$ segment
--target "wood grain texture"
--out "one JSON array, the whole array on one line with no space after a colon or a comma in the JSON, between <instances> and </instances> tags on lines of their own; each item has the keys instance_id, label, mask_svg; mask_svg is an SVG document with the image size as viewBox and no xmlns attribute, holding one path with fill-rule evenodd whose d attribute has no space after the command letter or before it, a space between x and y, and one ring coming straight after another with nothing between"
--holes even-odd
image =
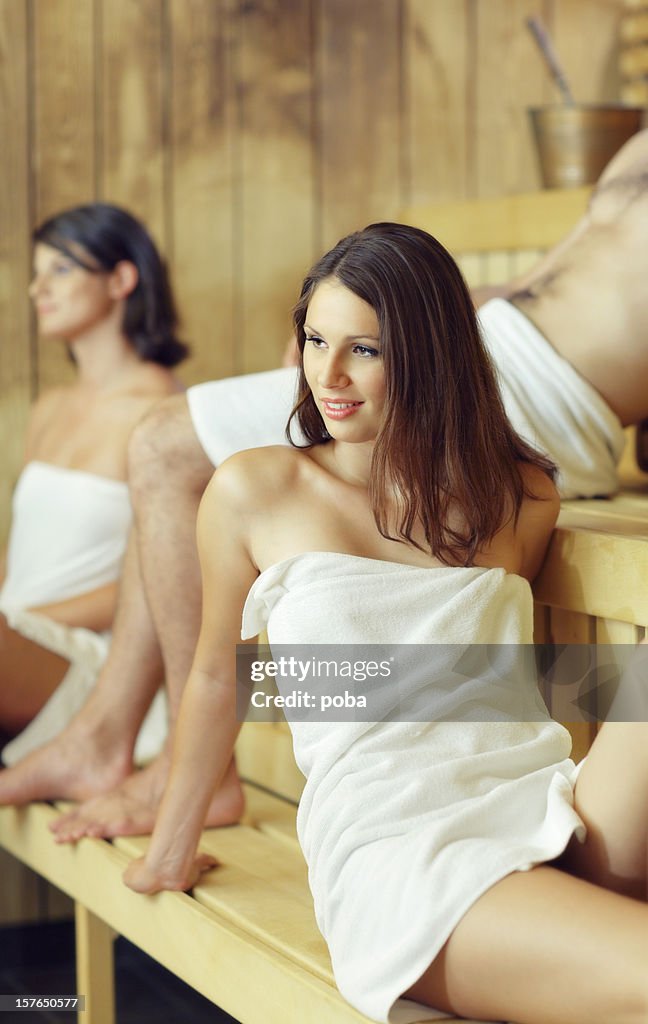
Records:
<instances>
[{"instance_id":1,"label":"wood grain texture","mask_svg":"<svg viewBox=\"0 0 648 1024\"><path fill-rule=\"evenodd\" d=\"M11 493L23 459L24 435L32 392L36 384L36 367L32 349L32 323L27 292L30 277L31 255L31 201L29 99L29 49L28 24L25 7L10 0L0 0L0 138L4 139L0 196L0 440L3 454L0 475L0 551L4 546L9 524Z\"/></svg>"},{"instance_id":2,"label":"wood grain texture","mask_svg":"<svg viewBox=\"0 0 648 1024\"><path fill-rule=\"evenodd\" d=\"M434 4L424 0L405 0L403 47L404 107L403 113L405 170L404 200L407 204L442 200L468 194L469 168L473 109L470 105L472 78L472 35L469 17L470 4L465 0L438 0Z\"/></svg>"},{"instance_id":3,"label":"wood grain texture","mask_svg":"<svg viewBox=\"0 0 648 1024\"><path fill-rule=\"evenodd\" d=\"M393 0L321 0L316 31L316 94L318 129L315 173L318 181L318 247L325 251L345 235L374 221L394 219L402 200L401 34L400 2Z\"/></svg>"},{"instance_id":4,"label":"wood grain texture","mask_svg":"<svg viewBox=\"0 0 648 1024\"><path fill-rule=\"evenodd\" d=\"M533 41L525 25L526 18L543 10L536 0L512 0L507 4L493 4L486 0L476 0L476 59L472 73L474 77L474 175L471 185L474 196L492 196L524 191L527 181L539 186L539 174L527 111L528 106L542 105L548 98L547 73L535 50Z\"/></svg>"},{"instance_id":5,"label":"wood grain texture","mask_svg":"<svg viewBox=\"0 0 648 1024\"><path fill-rule=\"evenodd\" d=\"M166 194L165 163L168 135L164 56L165 30L163 0L102 0L98 30L98 92L96 132L98 156L99 195L102 199L124 205L143 220L159 244L168 252L170 241L166 234L167 220L164 207Z\"/></svg>"},{"instance_id":6,"label":"wood grain texture","mask_svg":"<svg viewBox=\"0 0 648 1024\"><path fill-rule=\"evenodd\" d=\"M169 28L171 41L170 114L171 131L170 144L170 218L173 234L173 278L179 298L184 335L192 346L192 356L183 376L190 382L233 375L240 364L240 339L235 331L234 298L237 215L235 172L235 93L234 70L237 22L235 5L229 0L171 0Z\"/></svg>"},{"instance_id":7,"label":"wood grain texture","mask_svg":"<svg viewBox=\"0 0 648 1024\"><path fill-rule=\"evenodd\" d=\"M236 279L236 370L239 373L275 367L292 330L290 311L298 296L301 281L314 256L314 194L312 128L312 0L239 0L237 7L237 140L235 222L237 249L234 263Z\"/></svg>"},{"instance_id":8,"label":"wood grain texture","mask_svg":"<svg viewBox=\"0 0 648 1024\"><path fill-rule=\"evenodd\" d=\"M88 3L78 3L74 0L58 0L55 4L34 3L34 57L31 87L34 112L33 160L35 171L35 218L38 222L64 208L95 199L97 186L96 117L95 6ZM73 372L62 345L49 341L38 345L38 390L72 378Z\"/></svg>"},{"instance_id":9,"label":"wood grain texture","mask_svg":"<svg viewBox=\"0 0 648 1024\"><path fill-rule=\"evenodd\" d=\"M618 102L620 90L620 78L618 62L620 29L624 7L623 0L552 0L553 7L552 22L553 37L558 50L563 56L563 61L576 102L591 103Z\"/></svg>"},{"instance_id":10,"label":"wood grain texture","mask_svg":"<svg viewBox=\"0 0 648 1024\"><path fill-rule=\"evenodd\" d=\"M0 808L0 844L77 899L90 913L140 947L197 990L244 1023L286 1024L286 1007L299 1007L300 1019L338 1024L367 1024L367 1019L347 1004L331 982L326 953L309 908L297 901L298 919L291 924L290 911L295 906L282 908L275 890L261 887L254 879L265 870L258 850L249 851L246 869L231 865L232 904L225 915L215 906L225 898L216 893L218 872L194 890L195 898L184 893L164 892L145 900L122 884L122 873L130 860L141 853L145 840L136 838L120 839L113 843L89 838L76 846L54 844L47 826L58 813L54 807L35 803L24 809ZM264 939L243 926L244 915L258 915L265 892L268 899L267 931ZM246 902L246 886L256 890L256 906ZM307 959L318 964L317 973L304 968L301 962L305 954ZM296 944L293 952L286 953L286 935L291 936ZM283 844L278 848L280 861L290 855ZM220 830L221 836L235 830ZM250 834L243 828L241 838ZM222 842L237 842L233 837Z\"/></svg>"}]
</instances>

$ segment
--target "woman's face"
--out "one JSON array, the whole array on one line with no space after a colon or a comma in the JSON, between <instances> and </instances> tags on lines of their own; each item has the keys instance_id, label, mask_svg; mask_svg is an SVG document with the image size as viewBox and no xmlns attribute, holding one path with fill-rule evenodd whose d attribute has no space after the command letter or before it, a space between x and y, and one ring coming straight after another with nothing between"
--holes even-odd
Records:
<instances>
[{"instance_id":1,"label":"woman's face","mask_svg":"<svg viewBox=\"0 0 648 1024\"><path fill-rule=\"evenodd\" d=\"M80 266L58 249L43 243L37 243L34 252L34 275L28 291L34 303L37 315L39 332L43 337L54 337L73 341L95 326L108 316L115 303L110 294L110 275L105 272L91 272ZM79 258L90 260L89 256L79 247Z\"/></svg>"},{"instance_id":2,"label":"woman's face","mask_svg":"<svg viewBox=\"0 0 648 1024\"><path fill-rule=\"evenodd\" d=\"M317 286L308 305L304 329L306 338L303 360L306 379L329 434L338 440L356 443L374 440L381 425L386 391L378 321L373 308L335 278L329 278Z\"/></svg>"}]
</instances>

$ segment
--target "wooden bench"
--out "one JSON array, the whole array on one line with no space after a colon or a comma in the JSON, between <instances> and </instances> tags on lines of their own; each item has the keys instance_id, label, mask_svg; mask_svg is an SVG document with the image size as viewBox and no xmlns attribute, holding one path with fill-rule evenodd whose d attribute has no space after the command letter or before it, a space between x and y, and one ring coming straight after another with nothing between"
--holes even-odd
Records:
<instances>
[{"instance_id":1,"label":"wooden bench","mask_svg":"<svg viewBox=\"0 0 648 1024\"><path fill-rule=\"evenodd\" d=\"M247 782L247 815L239 827L205 831L202 847L216 856L222 865L190 894L166 893L146 899L129 891L120 880L127 862L144 850L147 839L84 840L75 847L55 845L47 827L59 810L46 804L0 809L0 846L73 899L77 933L78 992L88 997L84 1024L111 1024L114 1018L112 940L116 932L126 937L208 998L246 1024L294 1021L333 1024L366 1020L344 1001L335 988L326 947L316 928L304 863L295 836L295 810L303 782L294 762L288 726L284 723L245 724L237 747L239 767ZM544 568L535 584L538 641L632 643L643 638L648 620L648 481L629 461L624 492L606 501L565 502ZM459 257L471 285L494 283L526 269L546 247L561 236L585 206L587 191L580 191L406 211L403 219L432 229ZM571 725L577 757L585 752L596 730L592 724L580 722ZM455 238L470 223L469 238Z\"/></svg>"},{"instance_id":2,"label":"wooden bench","mask_svg":"<svg viewBox=\"0 0 648 1024\"><path fill-rule=\"evenodd\" d=\"M112 842L86 838L75 847L55 845L47 827L59 810L46 804L0 809L0 841L3 847L74 899L77 949L77 992L86 997L86 1012L78 1018L86 1024L114 1024L114 999L112 946L115 933L124 936L198 991L245 1024L285 1024L290 1021L336 1024L366 1024L367 1019L343 1000L334 984L327 949L316 927L304 862L295 837L296 804L247 784L248 809L242 825L204 832L201 847L219 859L220 866L189 894L165 892L149 898L135 895L120 880L128 861L142 853L149 839L123 837ZM267 724L257 727L253 744L267 752L274 746L285 748L283 728ZM259 745L259 728L266 733Z\"/></svg>"}]
</instances>

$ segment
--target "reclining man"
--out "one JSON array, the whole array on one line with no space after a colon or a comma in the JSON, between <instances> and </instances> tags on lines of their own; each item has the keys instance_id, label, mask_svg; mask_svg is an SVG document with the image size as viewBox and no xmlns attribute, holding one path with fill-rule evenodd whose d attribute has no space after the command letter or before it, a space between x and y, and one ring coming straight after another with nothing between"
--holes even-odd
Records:
<instances>
[{"instance_id":1,"label":"reclining man","mask_svg":"<svg viewBox=\"0 0 648 1024\"><path fill-rule=\"evenodd\" d=\"M83 708L60 735L0 774L0 803L19 803L41 798L65 797L84 802L54 825L58 840L73 840L85 834L108 836L151 831L168 772L170 743L148 767L133 773L132 753L139 726L163 674L168 690L171 732L199 630L201 594L194 530L198 502L215 466L234 451L258 445L282 443L293 391L294 370L284 369L237 379L206 383L162 402L136 427L130 446L130 477L136 525L124 568L110 654L97 684ZM518 432L550 453L561 469L559 482L564 497L602 495L616 489L615 468L623 446L622 428L648 416L648 130L633 137L606 167L584 216L569 235L528 274L506 286L480 309L484 332L500 376L507 412ZM244 799L233 765L210 807L206 824L226 824L239 819Z\"/></svg>"}]
</instances>

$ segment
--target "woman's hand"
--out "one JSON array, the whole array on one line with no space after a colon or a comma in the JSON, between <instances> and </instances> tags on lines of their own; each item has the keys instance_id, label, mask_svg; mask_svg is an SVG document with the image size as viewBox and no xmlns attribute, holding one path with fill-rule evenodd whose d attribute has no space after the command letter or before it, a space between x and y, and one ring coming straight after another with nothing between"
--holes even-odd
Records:
<instances>
[{"instance_id":1,"label":"woman's hand","mask_svg":"<svg viewBox=\"0 0 648 1024\"><path fill-rule=\"evenodd\" d=\"M136 892L144 894L152 894L163 890L180 891L188 891L196 884L202 875L218 865L217 859L207 854L198 854L194 859L193 863L182 877L174 877L166 876L161 872L156 871L147 864L145 857L141 857L131 862L123 874L123 880L125 884Z\"/></svg>"}]
</instances>

